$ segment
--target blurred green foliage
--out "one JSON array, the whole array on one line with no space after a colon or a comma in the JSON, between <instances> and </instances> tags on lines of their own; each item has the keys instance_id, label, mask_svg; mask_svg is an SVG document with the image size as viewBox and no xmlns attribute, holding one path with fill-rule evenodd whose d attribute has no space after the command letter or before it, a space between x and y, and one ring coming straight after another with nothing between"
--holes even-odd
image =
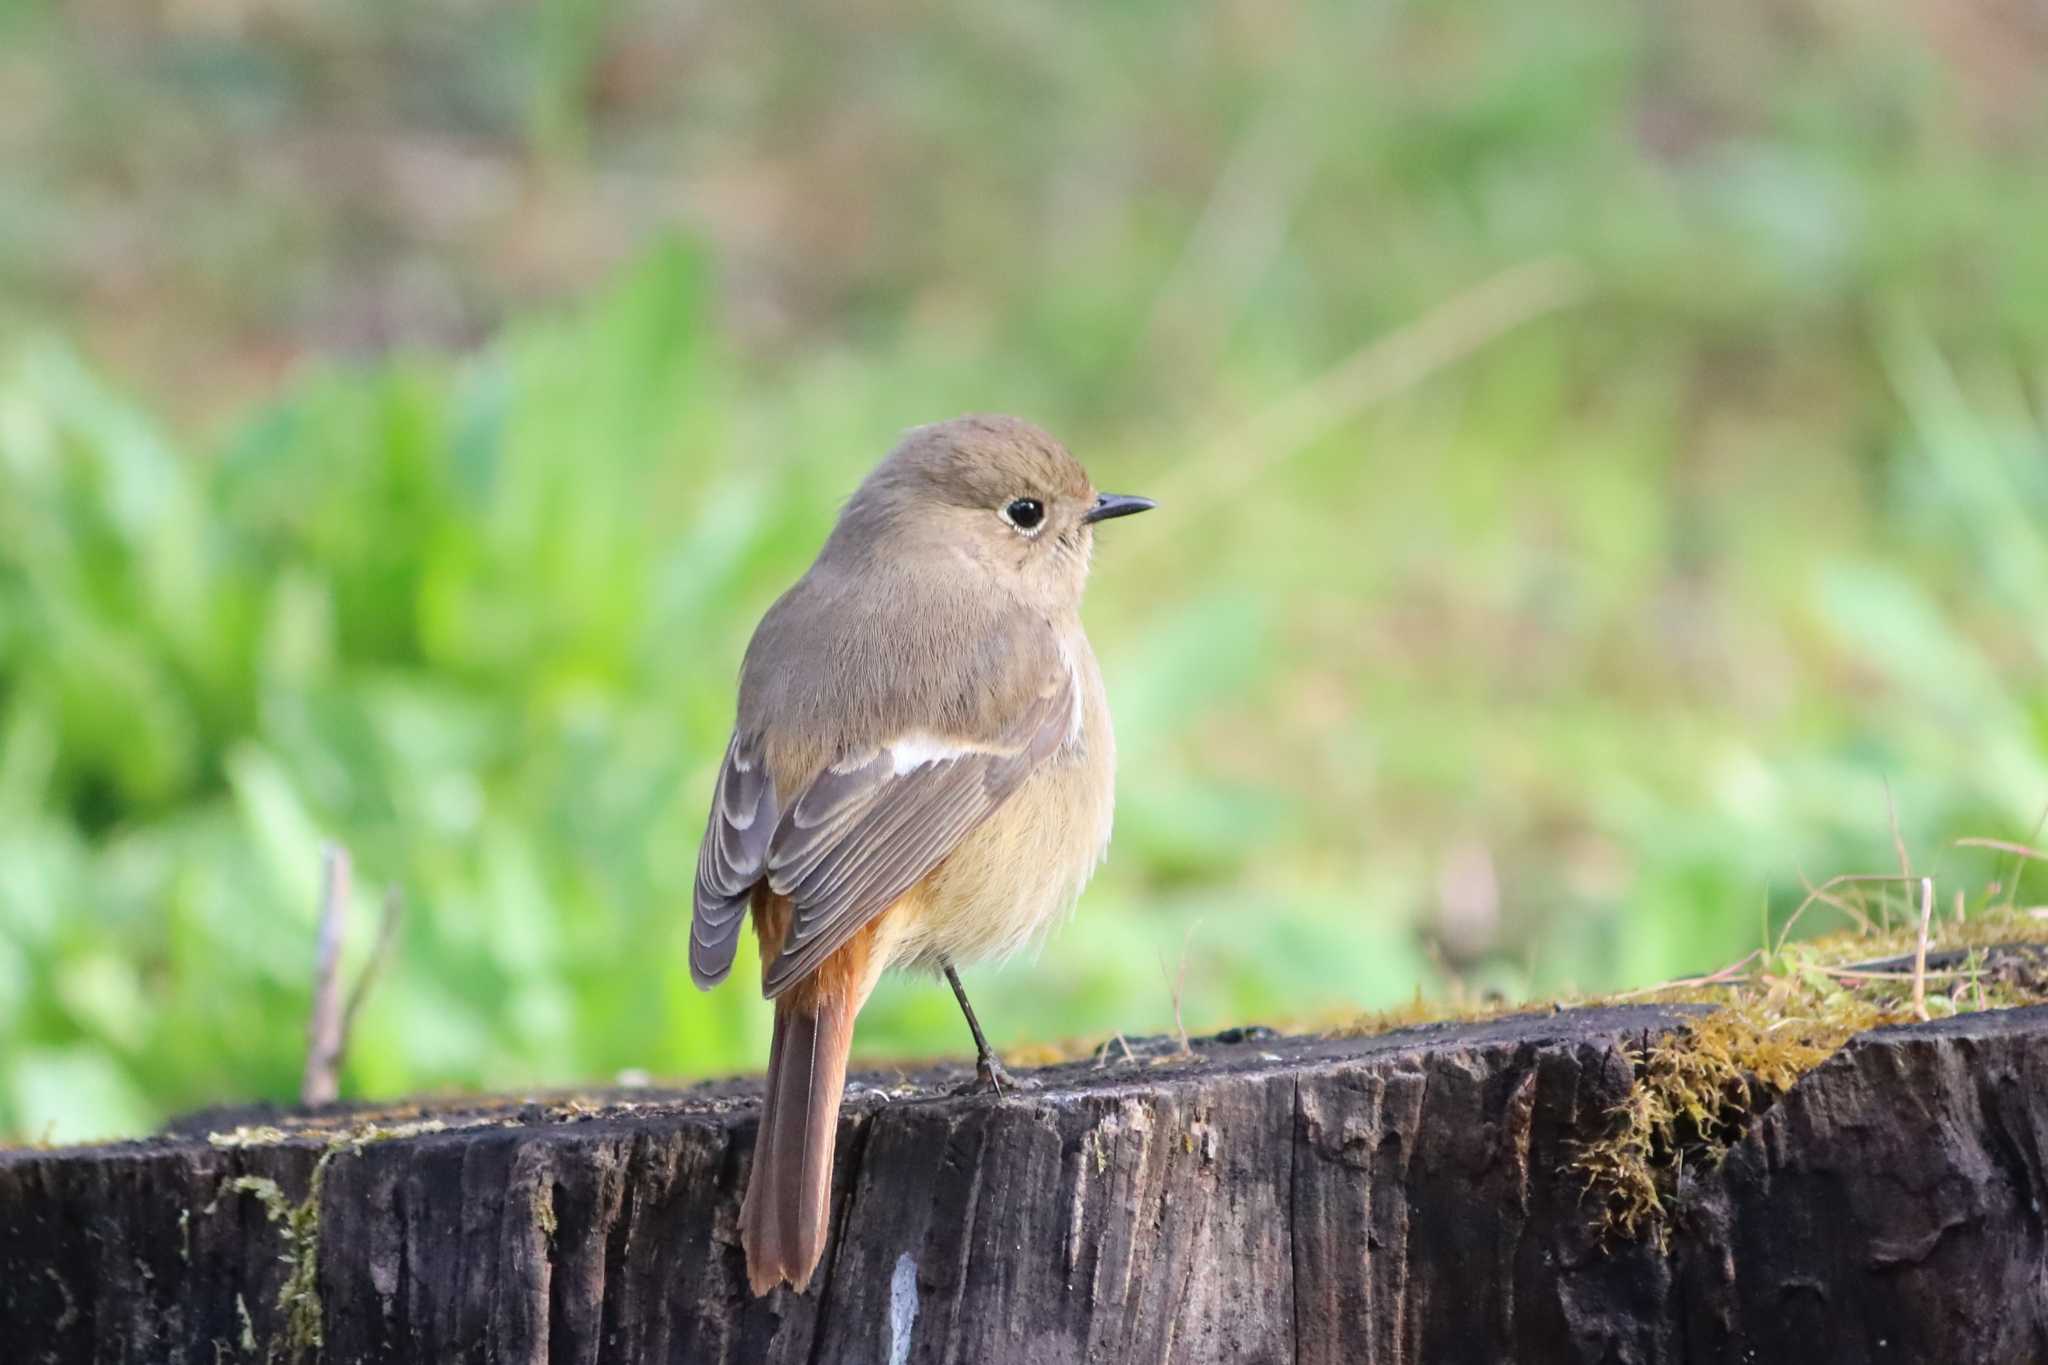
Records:
<instances>
[{"instance_id":1,"label":"blurred green foliage","mask_svg":"<svg viewBox=\"0 0 2048 1365\"><path fill-rule=\"evenodd\" d=\"M360 869L351 963L365 956L380 885L406 890L402 943L357 1028L347 1091L582 1083L631 1067L673 1077L759 1065L767 1021L743 979L700 996L681 957L694 855L740 653L757 615L811 558L841 497L903 426L972 408L1021 411L1066 436L1103 486L1160 496L1163 511L1104 534L1088 613L1120 722L1119 826L1111 864L1037 962L974 977L1000 1042L1163 1029L1180 1001L1190 1028L1398 1003L1415 993L1633 985L1737 957L1800 896L1799 877L1890 863L1886 783L1922 862L1960 832L2025 837L2048 796L2048 114L2028 32L1974 29L1947 11L1745 2L1688 11L1466 4L1014 7L966 18L906 6L812 7L790 25L649 6L172 7L144 19L29 4L0 9L0 82L21 95L0 136L0 286L18 306L0 338L0 1131L67 1137L137 1130L171 1107L293 1092L303 1051L319 842L345 842ZM890 982L861 1021L871 1059L962 1048L946 991ZM1487 315L1501 270L1576 282L1527 320Z\"/></svg>"}]
</instances>

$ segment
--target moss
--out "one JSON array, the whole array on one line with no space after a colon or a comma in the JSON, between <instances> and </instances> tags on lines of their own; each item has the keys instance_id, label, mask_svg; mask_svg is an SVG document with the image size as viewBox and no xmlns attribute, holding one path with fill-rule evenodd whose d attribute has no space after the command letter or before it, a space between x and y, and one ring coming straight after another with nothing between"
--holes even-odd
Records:
<instances>
[{"instance_id":1,"label":"moss","mask_svg":"<svg viewBox=\"0 0 2048 1365\"><path fill-rule=\"evenodd\" d=\"M1713 1010L1634 1052L1635 1080L1627 1096L1609 1110L1607 1133L1581 1147L1575 1158L1607 1240L1651 1237L1661 1248L1667 1243L1682 1176L1690 1165L1718 1163L1764 1111L1859 1032L1916 1019L1911 968L1895 961L1917 947L1918 927L1842 934L1786 946L1740 973L1715 973L1719 980L1682 983L1634 996L1658 1002L1710 1004ZM1929 1017L2048 1002L2048 975L2039 954L1989 954L1990 947L2048 943L2048 924L2009 908L1938 926L1928 950L1952 964L1926 974L1924 1002Z\"/></svg>"},{"instance_id":2,"label":"moss","mask_svg":"<svg viewBox=\"0 0 2048 1365\"><path fill-rule=\"evenodd\" d=\"M294 1204L274 1179L246 1174L230 1182L229 1189L254 1195L262 1203L269 1221L279 1226L284 1244L282 1258L288 1270L276 1301L284 1322L283 1339L274 1344L268 1356L295 1364L315 1354L324 1342L323 1308L318 1291L318 1264L321 1192L327 1166L340 1148L338 1144L329 1146L316 1161L305 1198ZM245 1319L245 1338L253 1338Z\"/></svg>"},{"instance_id":3,"label":"moss","mask_svg":"<svg viewBox=\"0 0 2048 1365\"><path fill-rule=\"evenodd\" d=\"M266 1353L266 1359L295 1363L316 1356L324 1341L324 1312L318 1289L321 1193L327 1168L338 1155L359 1153L367 1145L497 1122L489 1117L454 1123L439 1119L415 1119L393 1124L361 1123L345 1130L300 1128L290 1132L274 1127L238 1128L229 1133L209 1133L209 1140L218 1147L256 1147L277 1145L293 1138L319 1137L327 1140L313 1168L305 1198L294 1203L274 1179L256 1175L242 1175L229 1182L227 1190L255 1196L264 1208L268 1221L280 1228L287 1274L276 1301L284 1323L283 1335ZM254 1351L253 1329L243 1305L245 1349ZM217 1199L201 1213L210 1214L218 1207Z\"/></svg>"},{"instance_id":4,"label":"moss","mask_svg":"<svg viewBox=\"0 0 2048 1365\"><path fill-rule=\"evenodd\" d=\"M1109 1166L1114 1139L1113 1134L1114 1118L1088 1131L1084 1140L1092 1157L1096 1175L1102 1175ZM1104 1132L1107 1127L1113 1132Z\"/></svg>"},{"instance_id":5,"label":"moss","mask_svg":"<svg viewBox=\"0 0 2048 1365\"><path fill-rule=\"evenodd\" d=\"M366 1124L360 1125L339 1136L335 1145L348 1147L352 1152L360 1152L367 1144L404 1139L458 1129L487 1126L498 1121L492 1119L480 1118L451 1122L437 1118L416 1120L393 1124Z\"/></svg>"},{"instance_id":6,"label":"moss","mask_svg":"<svg viewBox=\"0 0 2048 1365\"><path fill-rule=\"evenodd\" d=\"M508 1122L489 1115L473 1115L452 1120L441 1118L414 1118L393 1124L364 1119L342 1129L308 1122L286 1127L268 1125L242 1126L228 1131L207 1133L207 1141L216 1148L231 1149L278 1146L294 1140L324 1141L329 1147L345 1146L354 1152L371 1143L412 1137L457 1129L486 1126Z\"/></svg>"},{"instance_id":7,"label":"moss","mask_svg":"<svg viewBox=\"0 0 2048 1365\"><path fill-rule=\"evenodd\" d=\"M1600 1208L1599 1222L1604 1235L1632 1239L1650 1234L1662 1247L1668 1239L1670 1213L1678 1180L1689 1164L1718 1163L1755 1117L1854 1034L1896 1017L1845 994L1838 1003L1804 1018L1786 1018L1750 999L1729 1003L1638 1050L1635 1055L1636 1078L1627 1096L1609 1111L1610 1133L1580 1149L1576 1162Z\"/></svg>"},{"instance_id":8,"label":"moss","mask_svg":"<svg viewBox=\"0 0 2048 1365\"><path fill-rule=\"evenodd\" d=\"M558 1221L553 1200L554 1188L550 1183L541 1187L536 1197L535 1210L536 1221L539 1228L550 1243L555 1240L558 1230Z\"/></svg>"},{"instance_id":9,"label":"moss","mask_svg":"<svg viewBox=\"0 0 2048 1365\"><path fill-rule=\"evenodd\" d=\"M252 1356L258 1351L258 1344L255 1337L253 1321L244 1296L238 1292L236 1302L241 1327L240 1348Z\"/></svg>"}]
</instances>

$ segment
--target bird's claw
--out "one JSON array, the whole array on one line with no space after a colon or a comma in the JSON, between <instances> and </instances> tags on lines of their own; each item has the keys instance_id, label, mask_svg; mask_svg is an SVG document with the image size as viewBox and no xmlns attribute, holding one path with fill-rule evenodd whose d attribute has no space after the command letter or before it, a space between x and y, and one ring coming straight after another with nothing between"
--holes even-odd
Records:
<instances>
[{"instance_id":1,"label":"bird's claw","mask_svg":"<svg viewBox=\"0 0 2048 1365\"><path fill-rule=\"evenodd\" d=\"M985 1056L977 1059L974 1079L955 1085L949 1093L964 1096L988 1093L1000 1098L1008 1091L1019 1091L1035 1088L1036 1082L1027 1078L1021 1079L1011 1073L994 1056Z\"/></svg>"}]
</instances>

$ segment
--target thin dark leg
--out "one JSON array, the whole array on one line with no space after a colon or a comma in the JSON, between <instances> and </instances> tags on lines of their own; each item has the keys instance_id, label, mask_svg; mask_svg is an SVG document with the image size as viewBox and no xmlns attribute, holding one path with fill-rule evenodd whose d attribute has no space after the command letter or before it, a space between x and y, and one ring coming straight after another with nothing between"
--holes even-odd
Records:
<instances>
[{"instance_id":1,"label":"thin dark leg","mask_svg":"<svg viewBox=\"0 0 2048 1365\"><path fill-rule=\"evenodd\" d=\"M987 1041L955 968L948 962L944 968L944 973L956 997L972 1035L977 1049L977 1079L1000 1096L1006 1083L1014 1086L1016 1083L1003 1067Z\"/></svg>"}]
</instances>

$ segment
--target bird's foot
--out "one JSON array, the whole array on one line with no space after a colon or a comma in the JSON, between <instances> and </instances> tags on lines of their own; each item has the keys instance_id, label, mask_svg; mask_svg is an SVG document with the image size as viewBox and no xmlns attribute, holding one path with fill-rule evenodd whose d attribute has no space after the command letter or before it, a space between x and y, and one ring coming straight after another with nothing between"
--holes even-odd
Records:
<instances>
[{"instance_id":1,"label":"bird's foot","mask_svg":"<svg viewBox=\"0 0 2048 1365\"><path fill-rule=\"evenodd\" d=\"M1021 1088L1016 1080L991 1052L977 1058L976 1079L1000 1098L1006 1088L1015 1089Z\"/></svg>"},{"instance_id":2,"label":"bird's foot","mask_svg":"<svg viewBox=\"0 0 2048 1365\"><path fill-rule=\"evenodd\" d=\"M1021 1091L1035 1088L1038 1083L1030 1078L1019 1078L1008 1071L991 1052L980 1056L977 1060L974 1079L953 1086L949 1093L962 1096L991 1093L1000 1098L1008 1091Z\"/></svg>"}]
</instances>

